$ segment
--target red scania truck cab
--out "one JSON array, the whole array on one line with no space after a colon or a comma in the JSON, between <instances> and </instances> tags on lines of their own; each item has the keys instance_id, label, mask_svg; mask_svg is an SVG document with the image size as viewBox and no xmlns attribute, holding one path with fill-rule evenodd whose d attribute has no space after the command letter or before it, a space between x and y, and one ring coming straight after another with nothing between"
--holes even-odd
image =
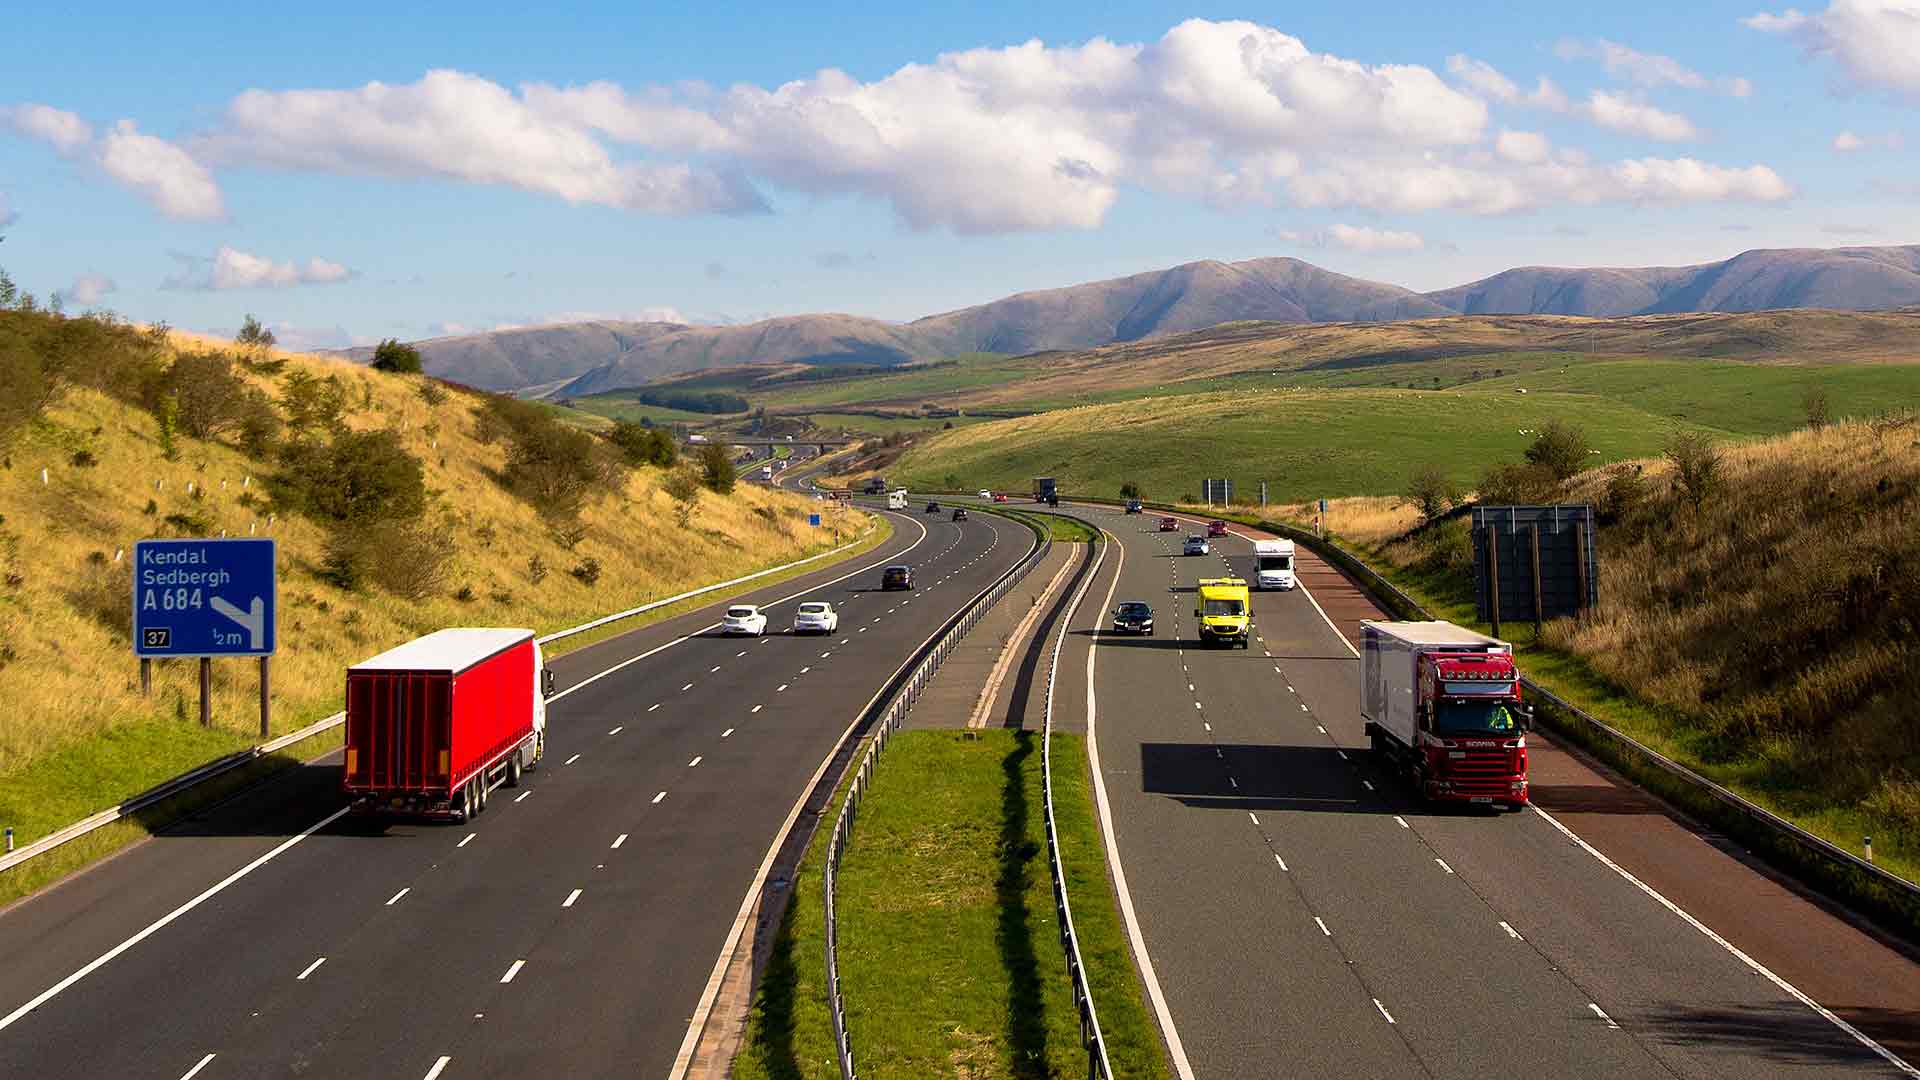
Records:
<instances>
[{"instance_id":1,"label":"red scania truck cab","mask_svg":"<svg viewBox=\"0 0 1920 1080\"><path fill-rule=\"evenodd\" d=\"M1521 701L1519 678L1509 643L1445 622L1362 622L1361 712L1375 757L1407 773L1425 800L1520 807L1528 802L1526 733L1530 726L1530 708Z\"/></svg>"}]
</instances>

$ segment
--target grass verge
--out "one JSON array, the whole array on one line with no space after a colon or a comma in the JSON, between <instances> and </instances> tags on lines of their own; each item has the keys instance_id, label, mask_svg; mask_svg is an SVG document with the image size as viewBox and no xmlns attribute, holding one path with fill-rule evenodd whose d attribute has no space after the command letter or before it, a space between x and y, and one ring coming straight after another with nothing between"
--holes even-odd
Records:
<instances>
[{"instance_id":1,"label":"grass verge","mask_svg":"<svg viewBox=\"0 0 1920 1080\"><path fill-rule=\"evenodd\" d=\"M855 1056L864 1077L1064 1077L1085 1075L1086 1064L1059 940L1045 855L1039 739L1034 733L996 730L972 740L952 731L904 731L883 757L840 873L842 980ZM1085 779L1084 744L1078 739L1057 736L1061 844L1083 947L1116 1072L1129 1078L1166 1075L1158 1036L1146 1012L1111 897ZM823 828L810 847L755 1003L734 1075L745 1080L837 1076L825 999L820 866L829 830Z\"/></svg>"}]
</instances>

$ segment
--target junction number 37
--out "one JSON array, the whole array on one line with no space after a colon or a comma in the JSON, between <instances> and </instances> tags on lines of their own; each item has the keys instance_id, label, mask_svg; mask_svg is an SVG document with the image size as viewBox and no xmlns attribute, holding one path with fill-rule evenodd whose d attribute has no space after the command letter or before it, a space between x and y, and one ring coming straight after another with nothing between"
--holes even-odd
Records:
<instances>
[{"instance_id":1,"label":"junction number 37","mask_svg":"<svg viewBox=\"0 0 1920 1080\"><path fill-rule=\"evenodd\" d=\"M201 609L205 606L202 589L181 587L169 589L144 589L141 610L178 610Z\"/></svg>"}]
</instances>

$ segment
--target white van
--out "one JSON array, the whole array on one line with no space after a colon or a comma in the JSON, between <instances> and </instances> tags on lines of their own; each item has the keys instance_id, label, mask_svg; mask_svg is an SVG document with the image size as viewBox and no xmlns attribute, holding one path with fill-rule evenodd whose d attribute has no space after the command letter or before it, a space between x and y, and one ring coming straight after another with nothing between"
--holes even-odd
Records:
<instances>
[{"instance_id":1,"label":"white van","mask_svg":"<svg viewBox=\"0 0 1920 1080\"><path fill-rule=\"evenodd\" d=\"M1295 543L1290 540L1255 540L1256 576L1256 588L1290 590L1296 586L1295 565Z\"/></svg>"},{"instance_id":2,"label":"white van","mask_svg":"<svg viewBox=\"0 0 1920 1080\"><path fill-rule=\"evenodd\" d=\"M887 498L887 505L889 509L905 509L907 505L908 492L903 488L889 492Z\"/></svg>"}]
</instances>

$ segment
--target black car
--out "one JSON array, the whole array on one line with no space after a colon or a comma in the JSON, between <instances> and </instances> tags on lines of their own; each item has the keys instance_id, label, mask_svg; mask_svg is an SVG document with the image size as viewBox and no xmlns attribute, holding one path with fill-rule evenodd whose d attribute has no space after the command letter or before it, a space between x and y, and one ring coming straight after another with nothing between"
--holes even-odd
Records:
<instances>
[{"instance_id":1,"label":"black car","mask_svg":"<svg viewBox=\"0 0 1920 1080\"><path fill-rule=\"evenodd\" d=\"M885 568L883 572L882 590L891 590L900 589L909 590L913 588L911 567L904 565L893 565Z\"/></svg>"},{"instance_id":2,"label":"black car","mask_svg":"<svg viewBox=\"0 0 1920 1080\"><path fill-rule=\"evenodd\" d=\"M939 502L930 500L926 505L925 513L931 514L940 512L941 508Z\"/></svg>"},{"instance_id":3,"label":"black car","mask_svg":"<svg viewBox=\"0 0 1920 1080\"><path fill-rule=\"evenodd\" d=\"M1153 613L1151 607L1146 602L1131 601L1120 604L1113 612L1113 630L1119 633L1137 633L1151 636L1154 632Z\"/></svg>"},{"instance_id":4,"label":"black car","mask_svg":"<svg viewBox=\"0 0 1920 1080\"><path fill-rule=\"evenodd\" d=\"M952 520L956 522L968 520L968 515L966 509L961 507L956 507L952 513Z\"/></svg>"},{"instance_id":5,"label":"black car","mask_svg":"<svg viewBox=\"0 0 1920 1080\"><path fill-rule=\"evenodd\" d=\"M1143 512L1143 506L1141 500L1137 499L1129 499L1125 504L1124 512L1127 514L1138 514Z\"/></svg>"}]
</instances>

